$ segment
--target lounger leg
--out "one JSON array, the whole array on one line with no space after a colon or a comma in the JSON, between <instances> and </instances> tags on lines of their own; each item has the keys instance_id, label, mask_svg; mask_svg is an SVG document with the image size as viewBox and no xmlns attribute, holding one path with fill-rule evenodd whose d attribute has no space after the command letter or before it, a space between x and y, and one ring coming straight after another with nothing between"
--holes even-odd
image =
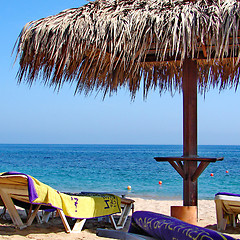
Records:
<instances>
[{"instance_id":1,"label":"lounger leg","mask_svg":"<svg viewBox=\"0 0 240 240\"><path fill-rule=\"evenodd\" d=\"M53 212L44 211L42 219L43 222L47 223L49 220L50 216L52 213Z\"/></svg>"},{"instance_id":2,"label":"lounger leg","mask_svg":"<svg viewBox=\"0 0 240 240\"><path fill-rule=\"evenodd\" d=\"M9 212L11 218L15 226L21 229L25 228L26 227L28 226L24 225L20 217L10 196L6 193L0 189L0 194L3 201Z\"/></svg>"},{"instance_id":3,"label":"lounger leg","mask_svg":"<svg viewBox=\"0 0 240 240\"><path fill-rule=\"evenodd\" d=\"M64 225L65 229L67 233L79 233L82 229L85 223L86 219L77 219L77 220L72 230L71 229L65 215L62 210L58 209L57 210L57 211L59 214Z\"/></svg>"},{"instance_id":4,"label":"lounger leg","mask_svg":"<svg viewBox=\"0 0 240 240\"><path fill-rule=\"evenodd\" d=\"M36 217L37 223L42 224L43 222L39 214L39 213L38 211Z\"/></svg>"},{"instance_id":5,"label":"lounger leg","mask_svg":"<svg viewBox=\"0 0 240 240\"><path fill-rule=\"evenodd\" d=\"M127 218L132 208L132 204L127 204L129 205L125 205L124 207L121 215L117 225L120 226L124 227L125 224L127 220Z\"/></svg>"},{"instance_id":6,"label":"lounger leg","mask_svg":"<svg viewBox=\"0 0 240 240\"><path fill-rule=\"evenodd\" d=\"M113 216L114 215L110 215L109 217L112 224L115 230L116 229L117 230L122 228L123 227L118 227Z\"/></svg>"},{"instance_id":7,"label":"lounger leg","mask_svg":"<svg viewBox=\"0 0 240 240\"><path fill-rule=\"evenodd\" d=\"M222 231L220 230L225 230L226 228L227 220L228 219L224 218L224 215L222 201L220 200L215 200L216 206L217 222L217 230Z\"/></svg>"},{"instance_id":8,"label":"lounger leg","mask_svg":"<svg viewBox=\"0 0 240 240\"><path fill-rule=\"evenodd\" d=\"M32 211L32 204L31 204L29 209L25 208L26 216L27 214L27 219L29 219L31 215Z\"/></svg>"},{"instance_id":9,"label":"lounger leg","mask_svg":"<svg viewBox=\"0 0 240 240\"><path fill-rule=\"evenodd\" d=\"M113 215L111 215L109 216L111 221L113 225L116 230L124 228L125 224L127 220L127 218L130 212L133 207L133 206L132 202L131 204L123 204L123 206L124 206L120 217L117 224L116 223L114 218Z\"/></svg>"},{"instance_id":10,"label":"lounger leg","mask_svg":"<svg viewBox=\"0 0 240 240\"><path fill-rule=\"evenodd\" d=\"M7 209L5 205L4 204L3 211L0 215L0 218L3 218L5 216L6 212Z\"/></svg>"},{"instance_id":11,"label":"lounger leg","mask_svg":"<svg viewBox=\"0 0 240 240\"><path fill-rule=\"evenodd\" d=\"M39 205L34 209L33 214L32 212L27 222L27 226L30 226L31 225L39 210L41 206L42 205Z\"/></svg>"},{"instance_id":12,"label":"lounger leg","mask_svg":"<svg viewBox=\"0 0 240 240\"><path fill-rule=\"evenodd\" d=\"M86 219L77 219L77 220L71 232L73 233L77 233L81 232L82 229L86 221Z\"/></svg>"},{"instance_id":13,"label":"lounger leg","mask_svg":"<svg viewBox=\"0 0 240 240\"><path fill-rule=\"evenodd\" d=\"M67 233L71 233L71 229L69 225L65 215L62 210L58 209L57 210L57 211L62 221L64 226Z\"/></svg>"},{"instance_id":14,"label":"lounger leg","mask_svg":"<svg viewBox=\"0 0 240 240\"><path fill-rule=\"evenodd\" d=\"M235 227L236 227L237 218L237 214L232 214L230 217L230 221L232 226Z\"/></svg>"}]
</instances>

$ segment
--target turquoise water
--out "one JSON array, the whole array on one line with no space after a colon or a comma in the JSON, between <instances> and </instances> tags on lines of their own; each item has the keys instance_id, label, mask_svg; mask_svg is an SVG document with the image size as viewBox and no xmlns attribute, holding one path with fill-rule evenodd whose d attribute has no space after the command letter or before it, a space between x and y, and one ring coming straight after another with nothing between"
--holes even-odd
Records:
<instances>
[{"instance_id":1,"label":"turquoise water","mask_svg":"<svg viewBox=\"0 0 240 240\"><path fill-rule=\"evenodd\" d=\"M0 172L11 171L16 171L28 174L60 191L68 191L73 192L90 191L127 192L128 197L141 197L159 199L182 199L182 179L169 163L165 162L159 163L154 160L154 157L167 156L182 156L182 146L172 145L16 145L0 144L0 162L1 160ZM239 185L240 181L240 146L199 146L198 151L199 156L212 157L224 157L223 161L210 164L199 178L199 188L198 186L199 199L213 199L216 192L223 191L240 193ZM132 187L131 191L126 190L128 185ZM159 185L159 181L162 181L162 185ZM213 178L209 175L213 173ZM229 173L225 173L228 169Z\"/></svg>"}]
</instances>

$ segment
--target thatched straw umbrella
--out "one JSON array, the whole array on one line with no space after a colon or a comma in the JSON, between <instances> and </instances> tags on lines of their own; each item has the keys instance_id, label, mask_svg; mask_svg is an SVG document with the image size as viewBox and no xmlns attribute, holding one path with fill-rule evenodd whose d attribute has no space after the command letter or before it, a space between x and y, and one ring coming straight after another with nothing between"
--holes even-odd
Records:
<instances>
[{"instance_id":1,"label":"thatched straw umbrella","mask_svg":"<svg viewBox=\"0 0 240 240\"><path fill-rule=\"evenodd\" d=\"M23 29L19 37L17 51L20 61L20 69L18 73L19 82L25 81L30 85L39 78L46 85L59 89L65 83L75 84L75 93L89 94L93 91L102 91L104 96L116 92L120 88L128 88L133 98L142 84L145 98L150 90L156 89L161 93L165 91L174 92L183 91L184 111L183 157L173 158L155 158L159 161L168 160L184 179L184 206L197 206L197 178L210 162L219 159L201 158L197 157L197 91L204 93L212 87L221 89L230 88L238 89L240 60L239 42L240 4L237 0L197 0L193 2L178 0L99 0L89 3L79 8L65 10L59 14L28 23Z\"/></svg>"}]
</instances>

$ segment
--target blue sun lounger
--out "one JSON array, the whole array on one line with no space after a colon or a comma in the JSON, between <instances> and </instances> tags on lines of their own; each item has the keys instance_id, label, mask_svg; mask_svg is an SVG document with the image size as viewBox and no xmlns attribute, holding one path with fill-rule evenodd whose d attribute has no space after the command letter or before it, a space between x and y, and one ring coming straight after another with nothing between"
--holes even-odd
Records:
<instances>
[{"instance_id":1,"label":"blue sun lounger","mask_svg":"<svg viewBox=\"0 0 240 240\"><path fill-rule=\"evenodd\" d=\"M156 239L167 240L220 240L235 240L232 237L213 230L201 227L187 223L175 218L161 214L147 211L137 211L133 213L130 227L128 233L120 233L117 231L111 231L103 229L98 229L97 233L99 236L119 239L136 240L152 240Z\"/></svg>"}]
</instances>

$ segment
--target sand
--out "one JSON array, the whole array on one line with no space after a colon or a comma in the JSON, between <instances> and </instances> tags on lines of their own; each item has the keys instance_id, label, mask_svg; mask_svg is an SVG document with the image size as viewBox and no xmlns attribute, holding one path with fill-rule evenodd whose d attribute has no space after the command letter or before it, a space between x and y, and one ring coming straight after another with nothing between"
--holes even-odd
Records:
<instances>
[{"instance_id":1,"label":"sand","mask_svg":"<svg viewBox=\"0 0 240 240\"><path fill-rule=\"evenodd\" d=\"M7 240L12 239L21 240L25 239L36 240L44 240L42 239L51 240L80 240L107 239L109 238L103 238L96 236L96 229L100 227L101 228L111 228L111 224L104 221L87 220L84 230L82 232L75 234L68 234L64 232L64 228L59 218L55 218L51 219L48 223L42 224L33 223L33 225L25 229L21 230L14 228L9 216L8 213L5 217L0 219L0 239ZM135 198L135 211L141 210L157 212L162 213L160 214L170 215L170 206L181 206L183 201L170 201L150 200L138 198ZM198 210L198 225L204 227L216 230L216 219L215 204L213 200L200 200ZM229 225L224 233L230 235L236 239L240 238L240 225L236 225L238 227L234 228ZM0 214L2 211L0 209Z\"/></svg>"}]
</instances>

